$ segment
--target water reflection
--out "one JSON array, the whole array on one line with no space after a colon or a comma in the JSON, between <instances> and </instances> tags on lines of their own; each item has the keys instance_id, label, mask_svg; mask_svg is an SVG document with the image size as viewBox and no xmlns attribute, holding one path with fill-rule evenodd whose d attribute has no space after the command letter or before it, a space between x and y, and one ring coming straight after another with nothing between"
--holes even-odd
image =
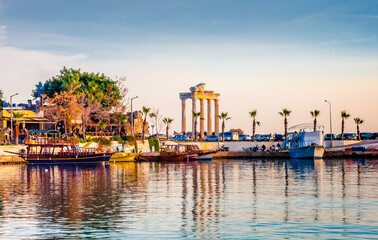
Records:
<instances>
[{"instance_id":1,"label":"water reflection","mask_svg":"<svg viewBox=\"0 0 378 240\"><path fill-rule=\"evenodd\" d=\"M378 196L377 185L377 160L357 160L347 159L330 161L318 160L311 161L301 160L250 160L180 163L112 163L108 165L27 166L17 165L0 166L0 238L14 237L23 238L103 237L122 238L173 238L182 237L195 238L234 237L243 238L280 237L283 231L288 238L294 238L305 235L311 238L324 238L344 236L365 238L372 234L377 234L376 200ZM27 233L21 229L31 229Z\"/></svg>"}]
</instances>

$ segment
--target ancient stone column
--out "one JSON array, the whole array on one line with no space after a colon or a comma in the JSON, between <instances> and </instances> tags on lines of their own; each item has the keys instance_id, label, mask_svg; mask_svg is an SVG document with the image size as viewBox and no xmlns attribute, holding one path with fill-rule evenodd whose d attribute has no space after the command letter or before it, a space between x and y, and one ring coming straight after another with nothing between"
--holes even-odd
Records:
<instances>
[{"instance_id":1,"label":"ancient stone column","mask_svg":"<svg viewBox=\"0 0 378 240\"><path fill-rule=\"evenodd\" d=\"M214 99L215 108L214 117L215 117L214 121L214 125L215 129L214 128L215 135L219 135L219 116L218 118L219 114L219 101L218 99Z\"/></svg>"},{"instance_id":2,"label":"ancient stone column","mask_svg":"<svg viewBox=\"0 0 378 240\"><path fill-rule=\"evenodd\" d=\"M186 99L181 99L182 103L182 133L185 134L186 132Z\"/></svg>"},{"instance_id":3,"label":"ancient stone column","mask_svg":"<svg viewBox=\"0 0 378 240\"><path fill-rule=\"evenodd\" d=\"M205 121L204 117L205 119L204 106L204 99L200 99L200 131L202 139L204 136L204 129Z\"/></svg>"},{"instance_id":4,"label":"ancient stone column","mask_svg":"<svg viewBox=\"0 0 378 240\"><path fill-rule=\"evenodd\" d=\"M208 107L207 116L207 136L211 136L212 134L212 124L211 109L211 99L207 99L207 109Z\"/></svg>"},{"instance_id":5,"label":"ancient stone column","mask_svg":"<svg viewBox=\"0 0 378 240\"><path fill-rule=\"evenodd\" d=\"M193 95L192 100L192 115L191 113L192 117L192 133L194 138L194 133L195 125L194 121L195 123L195 118L193 116L193 112L196 112L196 99L194 97Z\"/></svg>"}]
</instances>

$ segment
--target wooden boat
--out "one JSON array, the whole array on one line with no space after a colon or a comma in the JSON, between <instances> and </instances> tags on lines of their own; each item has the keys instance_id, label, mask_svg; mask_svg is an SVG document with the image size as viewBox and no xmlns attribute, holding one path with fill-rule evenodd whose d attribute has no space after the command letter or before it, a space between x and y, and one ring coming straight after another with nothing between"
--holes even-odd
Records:
<instances>
[{"instance_id":1,"label":"wooden boat","mask_svg":"<svg viewBox=\"0 0 378 240\"><path fill-rule=\"evenodd\" d=\"M148 153L140 154L137 159L140 161L182 161L185 157L187 154L184 149L185 148L180 148L180 146L176 144L177 145L168 145L162 146L159 152L153 153Z\"/></svg>"},{"instance_id":2,"label":"wooden boat","mask_svg":"<svg viewBox=\"0 0 378 240\"><path fill-rule=\"evenodd\" d=\"M118 162L134 162L137 155L136 153L131 153L120 152L113 154L109 161Z\"/></svg>"},{"instance_id":3,"label":"wooden boat","mask_svg":"<svg viewBox=\"0 0 378 240\"><path fill-rule=\"evenodd\" d=\"M207 161L212 160L213 157L217 150L207 150L201 149L195 144L183 144L179 146L184 146L186 151L187 155L195 155L190 157L190 160L200 160ZM196 155L198 156L195 156Z\"/></svg>"},{"instance_id":4,"label":"wooden boat","mask_svg":"<svg viewBox=\"0 0 378 240\"><path fill-rule=\"evenodd\" d=\"M26 147L26 152L17 154L21 157L28 163L33 164L68 164L91 163L97 163L108 162L111 157L113 153L101 151L100 149L81 149L78 145L78 143L57 139L43 138L36 139L26 139L25 142Z\"/></svg>"}]
</instances>

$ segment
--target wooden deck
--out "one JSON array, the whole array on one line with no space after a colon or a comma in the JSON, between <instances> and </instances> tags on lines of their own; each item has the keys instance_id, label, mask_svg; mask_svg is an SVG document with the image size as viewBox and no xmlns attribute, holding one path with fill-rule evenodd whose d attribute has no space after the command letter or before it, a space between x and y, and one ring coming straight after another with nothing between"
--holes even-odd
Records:
<instances>
[{"instance_id":1,"label":"wooden deck","mask_svg":"<svg viewBox=\"0 0 378 240\"><path fill-rule=\"evenodd\" d=\"M22 164L26 163L23 159L15 155L14 156L4 155L2 156L0 156L0 164Z\"/></svg>"}]
</instances>

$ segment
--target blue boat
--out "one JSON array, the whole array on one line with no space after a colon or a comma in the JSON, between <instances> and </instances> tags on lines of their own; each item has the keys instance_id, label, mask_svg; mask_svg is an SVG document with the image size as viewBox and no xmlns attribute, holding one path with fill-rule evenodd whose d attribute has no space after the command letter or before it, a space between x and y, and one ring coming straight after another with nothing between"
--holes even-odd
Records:
<instances>
[{"instance_id":1,"label":"blue boat","mask_svg":"<svg viewBox=\"0 0 378 240\"><path fill-rule=\"evenodd\" d=\"M28 163L31 164L72 164L93 163L97 163L108 162L111 157L114 153L102 151L101 149L81 149L78 145L78 143L57 139L43 138L37 139L26 139L25 144L27 147L26 152L18 154Z\"/></svg>"}]
</instances>

